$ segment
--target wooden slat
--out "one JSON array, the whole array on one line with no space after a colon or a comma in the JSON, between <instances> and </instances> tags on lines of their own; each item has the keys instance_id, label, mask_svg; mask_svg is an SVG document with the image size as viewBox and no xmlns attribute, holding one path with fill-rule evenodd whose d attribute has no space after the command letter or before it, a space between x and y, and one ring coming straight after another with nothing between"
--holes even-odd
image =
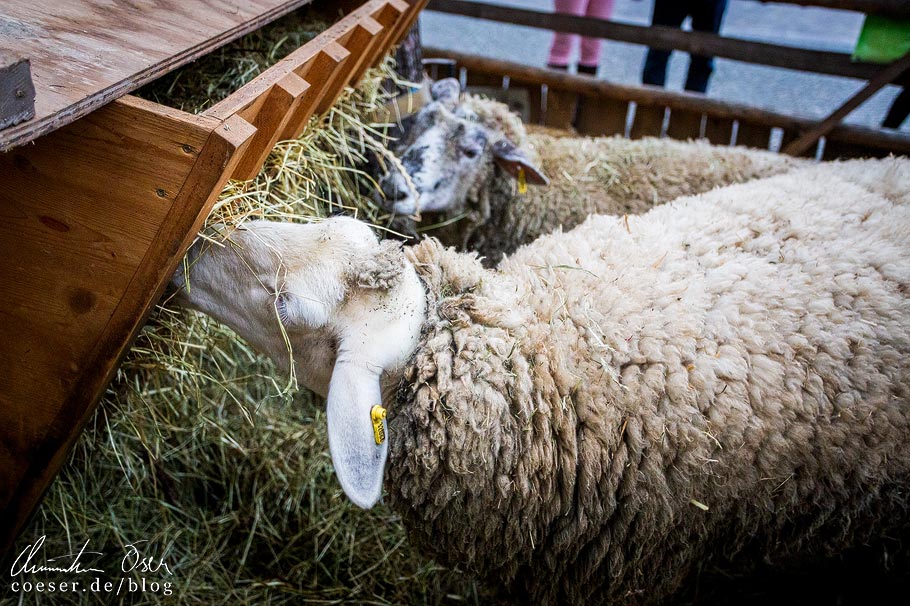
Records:
<instances>
[{"instance_id":1,"label":"wooden slat","mask_svg":"<svg viewBox=\"0 0 910 606\"><path fill-rule=\"evenodd\" d=\"M878 70L878 65L852 62L850 54L819 51L734 38L698 31L686 31L676 28L657 26L644 26L571 15L459 0L433 0L427 5L429 10L493 21L642 45L665 50L679 50L694 54L721 57L746 62L811 72L865 79L871 78Z\"/></svg>"},{"instance_id":2,"label":"wooden slat","mask_svg":"<svg viewBox=\"0 0 910 606\"><path fill-rule=\"evenodd\" d=\"M4 187L0 189L0 278L6 286L0 292L0 547L5 550L40 498L93 409L154 299L172 272L233 167L233 159L254 131L238 117L222 123L203 117L191 116L134 98L124 98L39 140L33 145L0 155L0 171L4 176Z\"/></svg>"},{"instance_id":3,"label":"wooden slat","mask_svg":"<svg viewBox=\"0 0 910 606\"><path fill-rule=\"evenodd\" d=\"M575 127L580 134L598 136L623 135L625 131L628 108L628 102L613 100L602 100L589 96L582 96L579 100L578 112Z\"/></svg>"},{"instance_id":4,"label":"wooden slat","mask_svg":"<svg viewBox=\"0 0 910 606\"><path fill-rule=\"evenodd\" d=\"M514 80L509 82L509 89L521 89L526 90L528 95L529 111L528 122L535 124L542 124L544 115L543 110L543 97L541 85L537 83L525 82L518 80Z\"/></svg>"},{"instance_id":5,"label":"wooden slat","mask_svg":"<svg viewBox=\"0 0 910 606\"><path fill-rule=\"evenodd\" d=\"M4 0L0 5L0 48L14 48L29 58L36 90L35 119L0 130L0 152L32 140L80 117L164 74L280 17L312 0L183 0L179 2L100 2L96 0Z\"/></svg>"},{"instance_id":6,"label":"wooden slat","mask_svg":"<svg viewBox=\"0 0 910 606\"><path fill-rule=\"evenodd\" d=\"M258 173L264 161L279 139L285 127L311 88L310 84L294 73L290 73L272 87L263 97L262 103L256 103L238 114L256 128L256 132L247 146L243 155L238 162L232 178L239 180L253 179Z\"/></svg>"},{"instance_id":7,"label":"wooden slat","mask_svg":"<svg viewBox=\"0 0 910 606\"><path fill-rule=\"evenodd\" d=\"M718 145L729 145L732 137L733 124L733 120L728 118L718 118L708 115L705 124L705 138L713 144Z\"/></svg>"},{"instance_id":8,"label":"wooden slat","mask_svg":"<svg viewBox=\"0 0 910 606\"><path fill-rule=\"evenodd\" d=\"M701 131L703 116L702 112L694 112L683 109L671 108L667 133L668 137L679 140L695 140L701 138Z\"/></svg>"},{"instance_id":9,"label":"wooden slat","mask_svg":"<svg viewBox=\"0 0 910 606\"><path fill-rule=\"evenodd\" d=\"M741 146L767 150L769 147L771 132L771 127L762 124L758 124L743 120L739 120L738 127L736 145Z\"/></svg>"},{"instance_id":10,"label":"wooden slat","mask_svg":"<svg viewBox=\"0 0 910 606\"><path fill-rule=\"evenodd\" d=\"M349 51L336 43L332 43L326 46L333 49L334 56L339 60L333 72L322 82L321 87L320 98L316 106L315 113L320 115L329 109L348 82L355 64Z\"/></svg>"},{"instance_id":11,"label":"wooden slat","mask_svg":"<svg viewBox=\"0 0 910 606\"><path fill-rule=\"evenodd\" d=\"M352 30L349 35L339 42L351 53L353 64L350 75L350 83L357 82L375 58L375 49L379 48L379 44L385 37L387 33L381 24L370 17L363 17Z\"/></svg>"},{"instance_id":12,"label":"wooden slat","mask_svg":"<svg viewBox=\"0 0 910 606\"><path fill-rule=\"evenodd\" d=\"M546 111L543 122L545 126L567 129L572 127L574 120L579 96L575 92L554 88L549 88L546 99Z\"/></svg>"},{"instance_id":13,"label":"wooden slat","mask_svg":"<svg viewBox=\"0 0 910 606\"><path fill-rule=\"evenodd\" d=\"M665 107L661 106L645 105L638 105L635 110L634 119L630 133L630 138L637 139L648 136L655 137L659 137L661 134L665 113Z\"/></svg>"},{"instance_id":14,"label":"wooden slat","mask_svg":"<svg viewBox=\"0 0 910 606\"><path fill-rule=\"evenodd\" d=\"M300 67L296 74L308 82L325 82L330 79L337 67L349 58L349 52L338 45L333 43L324 47L309 61ZM303 129L310 117L315 113L317 105L326 93L326 90L321 87L312 87L301 103L296 106L290 114L279 136L280 140L295 138Z\"/></svg>"},{"instance_id":15,"label":"wooden slat","mask_svg":"<svg viewBox=\"0 0 910 606\"><path fill-rule=\"evenodd\" d=\"M424 48L424 55L428 57L445 57L455 59L459 65L471 70L479 70L489 73L506 75L513 79L544 84L550 87L568 90L600 99L614 99L670 107L671 111L682 110L708 114L718 118L729 118L796 132L807 130L818 122L809 118L779 113L740 104L725 102L699 95L672 91L656 87L630 86L533 67L520 64L433 48ZM871 147L889 149L897 154L910 155L910 138L905 133L891 130L841 124L832 129L828 137L849 138Z\"/></svg>"}]
</instances>

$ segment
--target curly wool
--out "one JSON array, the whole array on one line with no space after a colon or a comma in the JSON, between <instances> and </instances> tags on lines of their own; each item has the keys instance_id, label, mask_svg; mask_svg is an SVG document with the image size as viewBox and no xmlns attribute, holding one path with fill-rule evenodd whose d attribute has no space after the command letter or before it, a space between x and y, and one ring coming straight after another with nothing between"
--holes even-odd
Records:
<instances>
[{"instance_id":1,"label":"curly wool","mask_svg":"<svg viewBox=\"0 0 910 606\"><path fill-rule=\"evenodd\" d=\"M633 141L620 137L564 137L545 132L527 133L518 118L500 103L468 97L466 101L489 127L501 130L527 153L552 180L548 187L530 187L525 195L518 194L515 183L499 169L491 167L479 175L469 194L466 217L431 233L447 245L477 251L490 266L519 247L557 228L571 229L593 214L625 215L643 213L658 205L682 196L703 193L717 187L782 173L805 164L803 160L759 150L713 146L704 141L690 142L648 138Z\"/></svg>"},{"instance_id":2,"label":"curly wool","mask_svg":"<svg viewBox=\"0 0 910 606\"><path fill-rule=\"evenodd\" d=\"M387 478L388 495L417 545L448 564L457 564L506 587L517 598L536 604L656 603L666 598L701 563L765 559L781 563L797 556L833 554L890 531L909 539L910 443L910 237L910 161L892 160L824 165L683 199L628 220L596 215L571 232L545 236L504 261L497 272L483 269L475 255L459 254L430 239L406 251L430 291L430 315L390 419L391 450Z\"/></svg>"}]
</instances>

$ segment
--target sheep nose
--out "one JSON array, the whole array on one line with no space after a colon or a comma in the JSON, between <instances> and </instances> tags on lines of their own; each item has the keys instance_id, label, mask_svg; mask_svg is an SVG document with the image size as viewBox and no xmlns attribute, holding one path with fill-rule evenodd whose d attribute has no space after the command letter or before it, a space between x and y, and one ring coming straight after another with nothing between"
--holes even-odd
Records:
<instances>
[{"instance_id":1,"label":"sheep nose","mask_svg":"<svg viewBox=\"0 0 910 606\"><path fill-rule=\"evenodd\" d=\"M408 197L410 193L402 179L401 180L396 174L394 178L391 177L383 179L380 185L381 190L385 197L386 201L390 203L399 201Z\"/></svg>"}]
</instances>

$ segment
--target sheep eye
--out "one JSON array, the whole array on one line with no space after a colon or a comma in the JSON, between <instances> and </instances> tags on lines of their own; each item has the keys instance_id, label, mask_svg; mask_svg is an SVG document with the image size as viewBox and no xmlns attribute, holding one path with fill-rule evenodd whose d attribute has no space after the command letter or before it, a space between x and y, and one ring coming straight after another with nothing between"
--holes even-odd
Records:
<instances>
[{"instance_id":1,"label":"sheep eye","mask_svg":"<svg viewBox=\"0 0 910 606\"><path fill-rule=\"evenodd\" d=\"M465 157L472 159L476 158L479 154L479 151L475 148L466 148L462 150Z\"/></svg>"},{"instance_id":2,"label":"sheep eye","mask_svg":"<svg viewBox=\"0 0 910 606\"><path fill-rule=\"evenodd\" d=\"M287 296L284 294L277 294L275 301L275 309L282 324L286 324L290 320L287 303Z\"/></svg>"}]
</instances>

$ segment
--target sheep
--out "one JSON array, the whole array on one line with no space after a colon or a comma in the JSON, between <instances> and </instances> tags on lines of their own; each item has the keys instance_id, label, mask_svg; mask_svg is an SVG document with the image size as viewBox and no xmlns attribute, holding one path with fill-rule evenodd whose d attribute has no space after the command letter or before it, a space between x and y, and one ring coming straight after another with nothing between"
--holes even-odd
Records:
<instances>
[{"instance_id":1,"label":"sheep","mask_svg":"<svg viewBox=\"0 0 910 606\"><path fill-rule=\"evenodd\" d=\"M376 202L398 215L420 214L423 225L436 223L443 225L428 232L446 244L478 252L491 266L515 248L559 227L569 229L582 222L589 214L637 214L677 197L704 192L719 186L783 172L800 165L805 161L763 151L711 146L705 142L682 142L649 138L632 141L618 137L567 137L554 135L551 128L529 134L519 118L501 103L471 95L459 98L460 88L455 79L438 80L431 88L432 102L422 108L408 123L404 138L392 148L400 156L404 171L392 168L380 176ZM522 170L527 184L546 186L529 188L523 195L514 181ZM406 183L405 171L412 182Z\"/></svg>"},{"instance_id":2,"label":"sheep","mask_svg":"<svg viewBox=\"0 0 910 606\"><path fill-rule=\"evenodd\" d=\"M829 555L892 532L910 539L910 252L910 160L890 160L821 165L681 199L636 217L592 216L570 232L557 231L519 249L491 271L472 253L460 253L430 238L408 248L377 239L366 225L344 216L309 226L253 222L231 235L232 245L195 253L188 273L174 276L184 303L226 322L277 361L286 360L285 339L293 346L299 379L327 398L330 451L341 486L355 504L370 508L381 496L384 464L388 502L402 517L413 541L428 554L501 584L519 602L538 604L660 603L699 565ZM380 402L388 409L385 438L377 440L370 414Z\"/></svg>"}]
</instances>

